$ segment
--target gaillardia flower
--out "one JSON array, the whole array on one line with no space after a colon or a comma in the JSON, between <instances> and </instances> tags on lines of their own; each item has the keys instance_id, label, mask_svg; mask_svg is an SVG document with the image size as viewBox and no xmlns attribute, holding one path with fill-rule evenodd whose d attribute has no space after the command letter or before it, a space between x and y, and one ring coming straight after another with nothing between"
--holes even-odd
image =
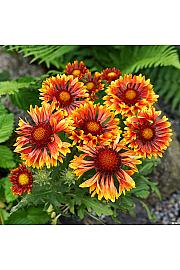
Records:
<instances>
[{"instance_id":1,"label":"gaillardia flower","mask_svg":"<svg viewBox=\"0 0 180 270\"><path fill-rule=\"evenodd\" d=\"M83 61L80 61L80 64L76 59L73 64L69 63L66 65L65 74L69 75L73 75L73 77L78 77L76 78L81 79L85 74L89 72L89 71L85 65Z\"/></svg>"},{"instance_id":2,"label":"gaillardia flower","mask_svg":"<svg viewBox=\"0 0 180 270\"><path fill-rule=\"evenodd\" d=\"M110 142L119 138L121 132L118 127L119 119L115 118L114 113L109 110L104 106L97 104L93 104L93 102L89 101L72 112L71 117L73 121L73 127L75 128L72 132L70 139L74 140L74 143L86 144L91 141L95 146L98 143Z\"/></svg>"},{"instance_id":3,"label":"gaillardia flower","mask_svg":"<svg viewBox=\"0 0 180 270\"><path fill-rule=\"evenodd\" d=\"M51 77L45 80L42 84L42 88L40 90L39 88L40 94L40 99L41 99L46 102L54 102L56 106L56 108L60 108L67 111L69 113L77 107L82 103L84 103L84 99L90 96L87 92L86 88L83 83L78 81L78 79L72 76L60 75L62 76L58 75L55 77Z\"/></svg>"},{"instance_id":4,"label":"gaillardia flower","mask_svg":"<svg viewBox=\"0 0 180 270\"><path fill-rule=\"evenodd\" d=\"M110 83L112 81L114 81L120 77L122 73L121 72L118 68L117 70L114 66L114 68L107 68L103 70L101 75L101 79L107 81L105 82Z\"/></svg>"},{"instance_id":5,"label":"gaillardia flower","mask_svg":"<svg viewBox=\"0 0 180 270\"><path fill-rule=\"evenodd\" d=\"M153 103L157 101L158 95L155 95L152 85L150 84L150 80L145 80L145 77L140 74L139 76L134 75L134 77L131 73L130 75L124 75L124 77L121 76L119 79L114 82L112 82L106 90L107 96L104 97L105 103L108 106L113 110L115 110L117 114L121 113L123 117L132 116L137 112L142 110L142 108L147 106L148 107L152 105Z\"/></svg>"},{"instance_id":6,"label":"gaillardia flower","mask_svg":"<svg viewBox=\"0 0 180 270\"><path fill-rule=\"evenodd\" d=\"M131 189L135 187L135 183L133 179L129 176L138 171L136 165L142 163L138 159L137 155L131 150L130 150L125 146L120 143L107 146L102 145L94 147L91 145L86 145L78 148L84 153L79 156L75 156L73 160L71 161L70 166L74 171L75 175L79 177L87 172L91 173L92 177L81 184L80 187L84 188L88 186L92 197L98 194L98 198L100 201L103 197L107 200L111 200L113 203L120 196L122 192L125 194L125 190L129 191Z\"/></svg>"},{"instance_id":7,"label":"gaillardia flower","mask_svg":"<svg viewBox=\"0 0 180 270\"><path fill-rule=\"evenodd\" d=\"M71 146L68 142L63 142L59 137L57 133L60 132L72 132L72 122L69 118L64 119L64 111L60 110L53 113L55 107L53 103L51 104L44 103L40 108L36 105L34 109L30 105L30 111L29 113L32 119L32 123L30 123L21 119L19 121L19 127L16 132L21 136L17 138L15 145L16 147L14 151L21 154L21 158L24 160L26 165L38 168L42 168L45 164L48 168L51 166L57 166L57 160L62 161L62 157L66 156L66 154L70 152L69 147Z\"/></svg>"},{"instance_id":8,"label":"gaillardia flower","mask_svg":"<svg viewBox=\"0 0 180 270\"><path fill-rule=\"evenodd\" d=\"M22 195L22 193L30 193L32 189L33 180L32 178L32 174L31 170L27 169L27 168L24 164L20 164L18 168L11 170L10 173L9 178L12 184L13 184L11 188L12 191L14 195Z\"/></svg>"},{"instance_id":9,"label":"gaillardia flower","mask_svg":"<svg viewBox=\"0 0 180 270\"><path fill-rule=\"evenodd\" d=\"M126 132L125 132L123 141L129 145L129 147L133 148L136 153L140 156L144 158L148 157L150 159L153 155L156 159L158 156L162 157L162 154L167 147L168 147L171 140L172 130L170 129L171 123L166 120L168 120L166 116L164 116L161 118L159 117L161 113L160 111L156 111L153 107L148 109L144 109L143 111L139 112L137 116L130 117L125 121L126 127L125 128Z\"/></svg>"},{"instance_id":10,"label":"gaillardia flower","mask_svg":"<svg viewBox=\"0 0 180 270\"><path fill-rule=\"evenodd\" d=\"M99 72L95 72L94 77L90 72L88 73L84 76L83 81L85 85L91 99L92 100L96 99L96 95L95 95L98 91L103 90L104 86L105 85L101 83L102 79L101 81L101 74Z\"/></svg>"}]
</instances>

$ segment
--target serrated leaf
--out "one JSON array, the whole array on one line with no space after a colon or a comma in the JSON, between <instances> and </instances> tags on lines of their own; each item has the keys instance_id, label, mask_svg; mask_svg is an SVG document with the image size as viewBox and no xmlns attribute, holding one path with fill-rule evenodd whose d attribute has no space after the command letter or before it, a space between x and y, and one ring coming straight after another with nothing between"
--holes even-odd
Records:
<instances>
[{"instance_id":1,"label":"serrated leaf","mask_svg":"<svg viewBox=\"0 0 180 270\"><path fill-rule=\"evenodd\" d=\"M4 145L0 145L0 167L3 168L11 168L15 167L15 163L13 159L13 153L8 147Z\"/></svg>"},{"instance_id":2,"label":"serrated leaf","mask_svg":"<svg viewBox=\"0 0 180 270\"><path fill-rule=\"evenodd\" d=\"M16 200L18 196L13 195L13 193L10 188L12 185L12 184L7 176L6 178L0 179L4 182L5 186L4 184L5 194L5 198L7 203L8 203L12 202Z\"/></svg>"},{"instance_id":3,"label":"serrated leaf","mask_svg":"<svg viewBox=\"0 0 180 270\"><path fill-rule=\"evenodd\" d=\"M152 171L154 167L154 163L153 162L149 162L145 164L139 171L141 174L146 175L147 175L152 172Z\"/></svg>"},{"instance_id":4,"label":"serrated leaf","mask_svg":"<svg viewBox=\"0 0 180 270\"><path fill-rule=\"evenodd\" d=\"M47 224L50 218L49 219L48 213L44 211L40 208L31 207L29 208L21 209L14 212L10 215L6 223L6 224L19 225L28 225L43 224Z\"/></svg>"},{"instance_id":5,"label":"serrated leaf","mask_svg":"<svg viewBox=\"0 0 180 270\"><path fill-rule=\"evenodd\" d=\"M112 210L108 204L104 204L95 199L91 198L83 198L82 201L86 206L89 212L91 210L95 211L98 216L103 215L101 214L108 215L113 215L113 211Z\"/></svg>"},{"instance_id":6,"label":"serrated leaf","mask_svg":"<svg viewBox=\"0 0 180 270\"><path fill-rule=\"evenodd\" d=\"M2 81L4 82L0 82L0 96L6 94L13 94L19 91L19 89L26 87L30 84L25 82L9 81Z\"/></svg>"},{"instance_id":7,"label":"serrated leaf","mask_svg":"<svg viewBox=\"0 0 180 270\"><path fill-rule=\"evenodd\" d=\"M13 114L3 114L1 115L0 116L0 143L4 142L9 139L10 136L13 130L14 117Z\"/></svg>"},{"instance_id":8,"label":"serrated leaf","mask_svg":"<svg viewBox=\"0 0 180 270\"><path fill-rule=\"evenodd\" d=\"M140 190L136 190L133 192L135 196L141 198L145 199L149 196L150 192L147 190L142 190L144 189Z\"/></svg>"}]
</instances>

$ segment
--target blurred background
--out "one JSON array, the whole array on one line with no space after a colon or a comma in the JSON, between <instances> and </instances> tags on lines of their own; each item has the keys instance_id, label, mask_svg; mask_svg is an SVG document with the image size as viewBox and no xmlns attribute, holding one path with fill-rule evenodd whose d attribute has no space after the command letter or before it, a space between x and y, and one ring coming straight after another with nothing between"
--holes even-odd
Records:
<instances>
[{"instance_id":1,"label":"blurred background","mask_svg":"<svg viewBox=\"0 0 180 270\"><path fill-rule=\"evenodd\" d=\"M136 216L130 216L125 213L119 213L119 219L122 224L180 224L180 64L179 60L180 50L180 46L47 46L44 45L40 46L0 46L0 100L4 107L0 108L0 114L4 113L4 108L9 115L6 119L11 126L17 127L18 119L26 116L25 110L28 110L30 104L39 104L38 95L38 88L40 88L42 80L48 76L56 74L63 71L67 63L76 60L83 60L88 68L92 71L100 71L105 68L110 67L117 67L124 73L142 74L149 78L154 86L154 90L160 96L157 108L167 115L172 124L173 132L173 140L165 155L155 168L147 170L147 175L153 180L157 181L159 189L161 193L161 200L152 194L145 199L152 209L149 215L153 214L155 218L150 220L147 211L139 204L136 205ZM8 181L4 187L0 181L0 223L2 224L16 200L9 191L9 185ZM114 224L114 221L108 217L102 216L100 221L96 221L86 217L81 221L77 219L67 218L60 221L64 224L100 224ZM0 180L6 177L9 171L14 165L14 160L10 158L7 162L2 159L2 153L7 150L1 147L0 172ZM0 133L0 145L8 146L9 150L13 150L12 143L14 139L12 134L6 142ZM0 128L4 119L0 117ZM13 113L13 120L11 116Z\"/></svg>"}]
</instances>

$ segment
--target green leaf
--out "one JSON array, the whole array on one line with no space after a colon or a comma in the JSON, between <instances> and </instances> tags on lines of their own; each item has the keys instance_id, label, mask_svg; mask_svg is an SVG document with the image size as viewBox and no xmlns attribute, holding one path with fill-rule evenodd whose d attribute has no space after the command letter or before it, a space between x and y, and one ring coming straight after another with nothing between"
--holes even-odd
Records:
<instances>
[{"instance_id":1,"label":"green leaf","mask_svg":"<svg viewBox=\"0 0 180 270\"><path fill-rule=\"evenodd\" d=\"M5 142L7 140L8 140L12 133L13 129L14 118L13 114L4 114L0 115L0 143Z\"/></svg>"},{"instance_id":2,"label":"green leaf","mask_svg":"<svg viewBox=\"0 0 180 270\"><path fill-rule=\"evenodd\" d=\"M11 99L14 105L15 103L16 107L17 105L19 109L28 110L31 104L34 107L36 105L40 106L41 104L41 102L39 98L39 92L36 86L35 88L31 86L31 87L21 89L20 91L11 96Z\"/></svg>"},{"instance_id":3,"label":"green leaf","mask_svg":"<svg viewBox=\"0 0 180 270\"><path fill-rule=\"evenodd\" d=\"M9 81L2 81L4 82L0 82L0 96L6 94L13 94L19 91L19 89L26 87L30 84L26 82Z\"/></svg>"},{"instance_id":4,"label":"green leaf","mask_svg":"<svg viewBox=\"0 0 180 270\"><path fill-rule=\"evenodd\" d=\"M81 205L81 207L80 205L77 211L78 215L78 217L81 219L83 219L85 215L86 210L85 212L85 206Z\"/></svg>"},{"instance_id":5,"label":"green leaf","mask_svg":"<svg viewBox=\"0 0 180 270\"><path fill-rule=\"evenodd\" d=\"M8 220L7 220L6 224L19 225L24 225L46 224L48 223L50 219L48 213L44 211L40 208L30 207L31 208L26 208L18 210L10 215Z\"/></svg>"},{"instance_id":6,"label":"green leaf","mask_svg":"<svg viewBox=\"0 0 180 270\"><path fill-rule=\"evenodd\" d=\"M8 219L9 215L9 214L5 209L1 209L0 207L0 224L4 224L4 222Z\"/></svg>"},{"instance_id":7,"label":"green leaf","mask_svg":"<svg viewBox=\"0 0 180 270\"><path fill-rule=\"evenodd\" d=\"M145 164L139 171L141 174L146 175L147 175L152 172L152 171L154 167L154 163L153 162L149 162Z\"/></svg>"},{"instance_id":8,"label":"green leaf","mask_svg":"<svg viewBox=\"0 0 180 270\"><path fill-rule=\"evenodd\" d=\"M152 222L156 221L156 217L155 216L149 208L147 204L144 202L140 200L139 201L142 205L146 211L147 214L150 221L154 221Z\"/></svg>"},{"instance_id":9,"label":"green leaf","mask_svg":"<svg viewBox=\"0 0 180 270\"><path fill-rule=\"evenodd\" d=\"M10 188L12 185L12 184L9 179L10 178L6 177L2 179L0 179L4 182L5 186L4 184L5 194L5 198L7 203L8 203L12 202L16 200L18 196L13 195L13 193Z\"/></svg>"},{"instance_id":10,"label":"green leaf","mask_svg":"<svg viewBox=\"0 0 180 270\"><path fill-rule=\"evenodd\" d=\"M136 191L136 188L135 188L133 193L134 193L135 196L138 197L145 199L149 196L150 192L147 190L140 189L142 190L138 189Z\"/></svg>"},{"instance_id":11,"label":"green leaf","mask_svg":"<svg viewBox=\"0 0 180 270\"><path fill-rule=\"evenodd\" d=\"M108 204L104 204L100 202L96 199L92 198L83 198L82 201L82 203L84 203L88 210L89 211L93 210L94 211L95 211L98 216L103 215L101 214L108 215L113 215L113 211L112 210Z\"/></svg>"},{"instance_id":12,"label":"green leaf","mask_svg":"<svg viewBox=\"0 0 180 270\"><path fill-rule=\"evenodd\" d=\"M13 159L13 153L8 147L4 145L0 145L0 167L3 168L11 168L15 167L16 164L15 163Z\"/></svg>"}]
</instances>

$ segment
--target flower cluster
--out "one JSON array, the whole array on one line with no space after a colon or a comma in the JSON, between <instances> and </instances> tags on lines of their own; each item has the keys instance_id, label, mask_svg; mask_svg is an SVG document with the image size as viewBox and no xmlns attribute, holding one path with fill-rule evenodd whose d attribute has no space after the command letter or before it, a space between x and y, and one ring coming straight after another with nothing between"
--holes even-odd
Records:
<instances>
[{"instance_id":1,"label":"flower cluster","mask_svg":"<svg viewBox=\"0 0 180 270\"><path fill-rule=\"evenodd\" d=\"M32 172L30 168L42 169L45 165L47 168L60 166L65 161L66 169L71 168L73 173L81 180L80 188L89 188L92 197L97 194L99 200L104 198L113 202L121 195L135 187L135 183L132 176L137 171L142 159L154 157L161 157L168 146L172 135L171 125L166 116L161 116L161 112L156 110L154 105L158 98L154 91L149 79L147 81L143 75L122 74L122 72L116 68L107 68L99 72L92 74L82 61L80 62L76 61L73 63L68 63L63 74L59 74L48 78L42 82L42 86L39 90L42 103L41 107L36 106L28 111L31 119L29 121L20 119L19 126L16 131L18 135L15 145L15 152L19 153L23 162L17 169L11 171L10 179L13 185L12 189L14 193L20 195L24 192L30 193L32 186ZM71 157L71 147L76 149L75 155ZM69 155L70 161L66 162L66 155Z\"/></svg>"}]
</instances>

